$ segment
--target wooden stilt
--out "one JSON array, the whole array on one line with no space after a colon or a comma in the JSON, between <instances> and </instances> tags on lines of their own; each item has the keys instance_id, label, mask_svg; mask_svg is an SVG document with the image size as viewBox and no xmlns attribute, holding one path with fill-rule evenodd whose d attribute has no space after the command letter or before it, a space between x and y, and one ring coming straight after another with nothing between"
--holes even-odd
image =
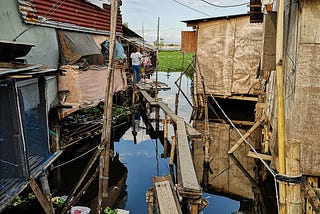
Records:
<instances>
[{"instance_id":1,"label":"wooden stilt","mask_svg":"<svg viewBox=\"0 0 320 214\"><path fill-rule=\"evenodd\" d=\"M320 195L319 192L315 191L315 188L319 187L318 186L318 177L308 177L306 181L302 184L302 189L306 199L305 213L308 214L315 214L320 213L320 201L318 195Z\"/></svg>"},{"instance_id":2,"label":"wooden stilt","mask_svg":"<svg viewBox=\"0 0 320 214\"><path fill-rule=\"evenodd\" d=\"M199 205L197 204L192 204L190 205L191 211L190 209L190 214L198 214L199 212Z\"/></svg>"},{"instance_id":3,"label":"wooden stilt","mask_svg":"<svg viewBox=\"0 0 320 214\"><path fill-rule=\"evenodd\" d=\"M74 198L71 203L71 207L72 206L78 202L81 197L81 196L85 194L85 192L97 176L99 173L100 171L98 166L96 170L96 171L86 183L83 187Z\"/></svg>"},{"instance_id":4,"label":"wooden stilt","mask_svg":"<svg viewBox=\"0 0 320 214\"><path fill-rule=\"evenodd\" d=\"M298 141L289 141L286 146L286 174L290 176L298 176L301 174L300 169L300 142ZM301 191L300 184L289 184L287 188L287 214L291 214L302 213L301 204Z\"/></svg>"},{"instance_id":5,"label":"wooden stilt","mask_svg":"<svg viewBox=\"0 0 320 214\"><path fill-rule=\"evenodd\" d=\"M151 115L151 110L150 103L146 103L147 113L147 125L146 129L149 130L150 130L150 129L151 123L150 125L151 121L151 117L150 119Z\"/></svg>"},{"instance_id":6,"label":"wooden stilt","mask_svg":"<svg viewBox=\"0 0 320 214\"><path fill-rule=\"evenodd\" d=\"M55 213L51 203L47 199L43 194L40 189L33 177L30 177L29 182L29 184L31 188L38 200L44 210L46 214L53 214Z\"/></svg>"},{"instance_id":7,"label":"wooden stilt","mask_svg":"<svg viewBox=\"0 0 320 214\"><path fill-rule=\"evenodd\" d=\"M167 143L168 145L168 138L167 140L168 136L168 122L166 114L165 113L165 118L163 123L164 127L163 130L164 128L164 158L166 159L168 154L167 147L168 147Z\"/></svg>"},{"instance_id":8,"label":"wooden stilt","mask_svg":"<svg viewBox=\"0 0 320 214\"><path fill-rule=\"evenodd\" d=\"M174 165L174 159L175 153L176 141L176 137L174 136L172 136L172 143L170 155L170 165Z\"/></svg>"},{"instance_id":9,"label":"wooden stilt","mask_svg":"<svg viewBox=\"0 0 320 214\"><path fill-rule=\"evenodd\" d=\"M153 214L154 212L154 191L153 189L149 189L146 194L146 200L148 203L148 212L149 214Z\"/></svg>"},{"instance_id":10,"label":"wooden stilt","mask_svg":"<svg viewBox=\"0 0 320 214\"><path fill-rule=\"evenodd\" d=\"M156 107L155 115L156 119L156 130L158 133L159 129L159 114L160 116L159 111L160 111L159 107Z\"/></svg>"},{"instance_id":11,"label":"wooden stilt","mask_svg":"<svg viewBox=\"0 0 320 214\"><path fill-rule=\"evenodd\" d=\"M50 188L48 180L48 174L45 172L43 172L39 177L42 191L45 196L46 197L48 202L51 204L51 195Z\"/></svg>"},{"instance_id":12,"label":"wooden stilt","mask_svg":"<svg viewBox=\"0 0 320 214\"><path fill-rule=\"evenodd\" d=\"M82 184L82 183L86 177L88 173L97 159L100 155L105 142L104 141L102 145L100 145L84 169L84 170L81 175L79 179L71 191L63 207L61 212L62 214L66 213L69 208L71 207L71 203L74 195L77 191L78 189Z\"/></svg>"}]
</instances>

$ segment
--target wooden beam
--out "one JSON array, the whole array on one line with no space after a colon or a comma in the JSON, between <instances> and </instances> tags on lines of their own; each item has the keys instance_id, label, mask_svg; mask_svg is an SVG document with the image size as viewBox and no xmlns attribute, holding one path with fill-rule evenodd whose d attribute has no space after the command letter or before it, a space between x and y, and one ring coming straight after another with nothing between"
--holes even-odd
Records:
<instances>
[{"instance_id":1,"label":"wooden beam","mask_svg":"<svg viewBox=\"0 0 320 214\"><path fill-rule=\"evenodd\" d=\"M43 194L40 189L33 177L31 176L29 180L29 184L31 188L38 200L44 210L46 214L53 214L55 213L53 208L52 205Z\"/></svg>"},{"instance_id":2,"label":"wooden beam","mask_svg":"<svg viewBox=\"0 0 320 214\"><path fill-rule=\"evenodd\" d=\"M227 96L218 95L214 95L215 98L230 99L238 100L251 101L258 102L258 97L241 96L237 95Z\"/></svg>"},{"instance_id":3,"label":"wooden beam","mask_svg":"<svg viewBox=\"0 0 320 214\"><path fill-rule=\"evenodd\" d=\"M230 154L234 153L245 140L247 138L259 127L264 120L265 119L265 115L264 115L260 118L261 119L257 121L243 136L243 137L240 138L236 143L228 152L228 154Z\"/></svg>"},{"instance_id":4,"label":"wooden beam","mask_svg":"<svg viewBox=\"0 0 320 214\"><path fill-rule=\"evenodd\" d=\"M158 104L158 102L154 100L156 99L152 97L145 91L140 91L141 95L147 100L147 102L151 104L151 106L157 106Z\"/></svg>"},{"instance_id":5,"label":"wooden beam","mask_svg":"<svg viewBox=\"0 0 320 214\"><path fill-rule=\"evenodd\" d=\"M258 159L260 157L262 159L266 161L270 161L272 160L272 156L270 155L269 155L258 153L259 157L255 154L257 153L255 153L251 151L250 150L247 154L248 157L250 157Z\"/></svg>"},{"instance_id":6,"label":"wooden beam","mask_svg":"<svg viewBox=\"0 0 320 214\"><path fill-rule=\"evenodd\" d=\"M177 123L177 132L176 130L177 138L178 162L178 166L180 176L181 180L181 186L182 186L181 190L185 192L201 193L202 192L199 184L197 178L190 150L189 143L186 133L186 128L184 120L182 118L178 118Z\"/></svg>"}]
</instances>

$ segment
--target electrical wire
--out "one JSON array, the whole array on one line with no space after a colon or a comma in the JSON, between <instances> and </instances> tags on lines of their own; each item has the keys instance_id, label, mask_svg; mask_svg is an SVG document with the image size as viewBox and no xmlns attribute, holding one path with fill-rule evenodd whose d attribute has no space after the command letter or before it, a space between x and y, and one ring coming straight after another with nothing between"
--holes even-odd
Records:
<instances>
[{"instance_id":1,"label":"electrical wire","mask_svg":"<svg viewBox=\"0 0 320 214\"><path fill-rule=\"evenodd\" d=\"M219 104L213 95L213 94L210 93L210 95L213 100L224 116L229 122L231 125L237 132L243 140L245 143L245 144L249 146L251 150L255 153L257 157L263 164L269 172L270 172L274 179L276 194L277 204L278 212L279 214L280 204L279 205L278 189L277 182L289 182L287 183L293 182L294 184L299 183L302 178L302 175L292 177L290 176L277 174L261 157L260 155L255 149L249 141L245 138L244 137L240 131L234 124ZM204 85L207 87L207 85L205 81L203 76L200 71L201 71L199 67L199 63L197 63L198 65L198 69L200 74L200 78Z\"/></svg>"},{"instance_id":2,"label":"electrical wire","mask_svg":"<svg viewBox=\"0 0 320 214\"><path fill-rule=\"evenodd\" d=\"M210 17L212 16L208 14L196 9L182 3L176 0L172 0L172 1L181 5L185 7L195 11L206 16Z\"/></svg>"},{"instance_id":3,"label":"electrical wire","mask_svg":"<svg viewBox=\"0 0 320 214\"><path fill-rule=\"evenodd\" d=\"M51 168L51 170L61 167L70 163L77 160L93 151L99 147L97 146L93 148L82 154L75 158L70 160L58 165Z\"/></svg>"},{"instance_id":4,"label":"electrical wire","mask_svg":"<svg viewBox=\"0 0 320 214\"><path fill-rule=\"evenodd\" d=\"M205 0L199 0L201 1L215 7L222 8L227 8L238 7L242 6L247 5L250 3L248 2L238 4L230 5L221 5L215 4Z\"/></svg>"},{"instance_id":5,"label":"electrical wire","mask_svg":"<svg viewBox=\"0 0 320 214\"><path fill-rule=\"evenodd\" d=\"M53 6L44 14L45 18L45 19L39 22L38 24L42 24L48 21L48 20L56 11L66 0L59 0L57 3L53 4ZM35 27L37 25L32 25L30 26L17 35L13 40L14 41L15 41L26 32L31 29Z\"/></svg>"}]
</instances>

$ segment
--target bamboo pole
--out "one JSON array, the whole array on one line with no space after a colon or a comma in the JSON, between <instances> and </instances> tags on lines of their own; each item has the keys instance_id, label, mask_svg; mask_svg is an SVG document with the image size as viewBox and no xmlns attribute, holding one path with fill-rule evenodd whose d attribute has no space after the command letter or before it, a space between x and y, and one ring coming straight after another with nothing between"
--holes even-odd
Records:
<instances>
[{"instance_id":1,"label":"bamboo pole","mask_svg":"<svg viewBox=\"0 0 320 214\"><path fill-rule=\"evenodd\" d=\"M298 176L301 174L300 169L300 142L298 141L289 141L286 146L286 174L292 176ZM289 184L287 187L287 214L291 214L302 213L301 204L301 188L300 184Z\"/></svg>"},{"instance_id":2,"label":"bamboo pole","mask_svg":"<svg viewBox=\"0 0 320 214\"><path fill-rule=\"evenodd\" d=\"M283 21L284 11L284 0L279 0L278 3L277 24L276 51L276 74L277 96L277 111L278 121L277 126L278 132L278 157L279 165L278 171L281 175L286 173L285 155L285 122L284 99L284 93L283 72L283 68L282 64L283 56L283 31L284 33L283 27L284 19ZM280 205L279 209L281 214L286 214L286 184L279 182L279 195Z\"/></svg>"},{"instance_id":3,"label":"bamboo pole","mask_svg":"<svg viewBox=\"0 0 320 214\"><path fill-rule=\"evenodd\" d=\"M99 177L99 186L100 188L102 183L102 198L108 197L108 190L109 172L110 150L111 130L112 114L113 96L114 74L114 51L116 39L117 12L118 10L118 0L112 0L111 5L111 17L110 36L109 55L108 72L110 77L108 86L110 87L106 90L105 99L103 121L103 128L101 142L105 142L104 166L103 173L103 177ZM101 193L101 189L99 188L98 201L97 211L99 214L102 210L101 204L102 202ZM108 100L107 102L106 104L106 100Z\"/></svg>"}]
</instances>

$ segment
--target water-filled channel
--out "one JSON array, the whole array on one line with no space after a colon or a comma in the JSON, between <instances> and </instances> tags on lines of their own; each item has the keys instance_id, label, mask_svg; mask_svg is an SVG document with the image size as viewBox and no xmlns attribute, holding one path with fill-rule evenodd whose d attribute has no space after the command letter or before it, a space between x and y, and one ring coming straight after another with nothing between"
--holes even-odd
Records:
<instances>
[{"instance_id":1,"label":"water-filled channel","mask_svg":"<svg viewBox=\"0 0 320 214\"><path fill-rule=\"evenodd\" d=\"M163 147L159 139L153 139L146 133L146 126L141 117L140 120L136 120L136 124L135 126L137 133L136 144L132 133L133 127L129 128L120 140L119 142L115 142L114 146L115 152L120 153L120 161L125 164L128 170L127 185L127 195L123 204L124 208L130 211L131 214L135 214L148 213L148 204L146 201L146 192L152 185L152 177L157 176L170 175L169 162L169 158L165 159L160 156L163 154ZM209 204L203 211L203 213L232 213L238 211L240 206L240 202L221 196L205 193L202 196L207 199ZM168 104L168 106L174 111L175 101L175 94L177 93L178 89L174 83L179 77L181 73L172 73L158 72L158 80L167 83L172 89L168 91L160 91L158 97L161 97L163 102ZM192 109L185 98L180 94L178 115L189 121L190 119ZM191 100L190 88L191 84L191 80L183 76L182 80L181 87L186 95ZM169 139L173 131L169 127ZM155 75L151 78L155 79ZM160 117L163 117L160 112Z\"/></svg>"}]
</instances>

